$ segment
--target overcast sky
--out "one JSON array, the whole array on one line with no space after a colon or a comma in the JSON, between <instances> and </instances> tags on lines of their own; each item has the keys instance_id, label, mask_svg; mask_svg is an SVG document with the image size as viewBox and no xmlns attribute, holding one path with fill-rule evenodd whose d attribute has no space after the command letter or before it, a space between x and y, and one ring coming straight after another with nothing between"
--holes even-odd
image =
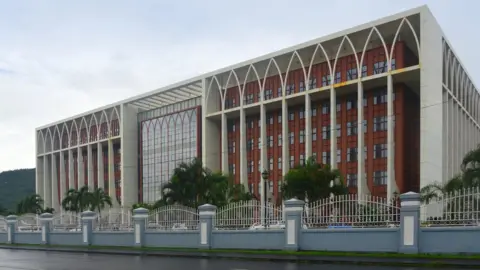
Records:
<instances>
[{"instance_id":1,"label":"overcast sky","mask_svg":"<svg viewBox=\"0 0 480 270\"><path fill-rule=\"evenodd\" d=\"M474 65L479 57L478 28L480 24L478 13L480 2L472 0L434 0L430 1L398 0L348 0L336 1L314 0L256 0L224 1L220 0L182 1L72 0L31 0L0 0L0 171L35 166L35 140L34 131L36 127L184 79L289 46L427 3L475 82L480 74L480 68Z\"/></svg>"}]
</instances>

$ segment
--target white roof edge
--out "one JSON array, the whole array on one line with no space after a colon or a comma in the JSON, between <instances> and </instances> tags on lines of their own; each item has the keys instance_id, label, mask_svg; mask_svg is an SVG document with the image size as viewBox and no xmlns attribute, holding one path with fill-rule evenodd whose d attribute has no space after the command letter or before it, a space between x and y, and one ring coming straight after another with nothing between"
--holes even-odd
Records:
<instances>
[{"instance_id":1,"label":"white roof edge","mask_svg":"<svg viewBox=\"0 0 480 270\"><path fill-rule=\"evenodd\" d=\"M60 120L35 128L36 131L69 121L107 109L157 94L166 91L190 84L203 79L239 68L288 53L293 51L320 43L363 30L374 25L379 25L405 17L420 13L426 10L431 13L427 5L422 5L411 9L390 15L362 24L318 38L314 39L292 46L267 54L229 66L205 73L201 75L153 90L113 103L82 113Z\"/></svg>"}]
</instances>

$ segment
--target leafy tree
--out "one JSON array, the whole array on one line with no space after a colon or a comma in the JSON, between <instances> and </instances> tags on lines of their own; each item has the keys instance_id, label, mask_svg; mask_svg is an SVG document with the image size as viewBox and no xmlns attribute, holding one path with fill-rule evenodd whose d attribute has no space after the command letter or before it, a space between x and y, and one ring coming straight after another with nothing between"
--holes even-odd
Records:
<instances>
[{"instance_id":1,"label":"leafy tree","mask_svg":"<svg viewBox=\"0 0 480 270\"><path fill-rule=\"evenodd\" d=\"M17 213L20 214L30 213L37 214L41 214L43 211L43 204L44 202L40 195L36 194L35 195L31 195L26 197L17 204Z\"/></svg>"},{"instance_id":2,"label":"leafy tree","mask_svg":"<svg viewBox=\"0 0 480 270\"><path fill-rule=\"evenodd\" d=\"M336 195L345 194L347 191L341 180L341 176L338 170L332 170L330 166L318 163L316 161L314 157L309 157L304 165L299 165L292 169L285 175L283 184L281 188L284 199L296 198L304 201L308 198L309 201L315 201L320 199L329 197L331 193ZM332 180L336 183L332 188L331 186Z\"/></svg>"},{"instance_id":3,"label":"leafy tree","mask_svg":"<svg viewBox=\"0 0 480 270\"><path fill-rule=\"evenodd\" d=\"M66 195L62 201L62 208L66 211L74 212L78 214L90 208L91 204L91 195L89 191L88 186L84 186L78 190L74 189L71 189L67 191Z\"/></svg>"},{"instance_id":4,"label":"leafy tree","mask_svg":"<svg viewBox=\"0 0 480 270\"><path fill-rule=\"evenodd\" d=\"M43 209L42 208L42 213L49 213L53 214L55 211L55 209L53 208L47 207Z\"/></svg>"},{"instance_id":5,"label":"leafy tree","mask_svg":"<svg viewBox=\"0 0 480 270\"><path fill-rule=\"evenodd\" d=\"M8 210L1 205L0 206L0 214L1 216L5 216L8 215Z\"/></svg>"},{"instance_id":6,"label":"leafy tree","mask_svg":"<svg viewBox=\"0 0 480 270\"><path fill-rule=\"evenodd\" d=\"M101 212L106 206L112 206L112 198L105 192L103 188L98 188L98 187L93 190L94 191L88 193L89 197L89 201L90 209L92 211L98 210L99 217Z\"/></svg>"},{"instance_id":7,"label":"leafy tree","mask_svg":"<svg viewBox=\"0 0 480 270\"><path fill-rule=\"evenodd\" d=\"M0 203L3 207L7 209L9 213L15 212L18 203L26 197L35 194L35 169L21 169L17 170L13 170L0 172Z\"/></svg>"},{"instance_id":8,"label":"leafy tree","mask_svg":"<svg viewBox=\"0 0 480 270\"><path fill-rule=\"evenodd\" d=\"M162 200L156 203L155 207L168 204L179 204L196 208L198 206L206 203L213 204L219 207L233 201L240 200L250 199L251 195L245 191L243 186L234 183L230 177L221 173L214 172L204 167L200 159L194 159L188 163L181 163L178 167L174 169L173 175L170 181L164 184L162 188Z\"/></svg>"}]
</instances>

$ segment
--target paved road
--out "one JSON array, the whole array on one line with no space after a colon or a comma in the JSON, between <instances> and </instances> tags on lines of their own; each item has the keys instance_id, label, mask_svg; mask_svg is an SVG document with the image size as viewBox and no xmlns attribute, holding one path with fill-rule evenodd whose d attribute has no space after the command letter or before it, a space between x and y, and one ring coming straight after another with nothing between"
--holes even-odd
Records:
<instances>
[{"instance_id":1,"label":"paved road","mask_svg":"<svg viewBox=\"0 0 480 270\"><path fill-rule=\"evenodd\" d=\"M96 270L100 269L105 270L169 270L177 270L181 269L190 270L324 270L415 270L411 267L406 268L386 267L331 265L299 264L291 263L250 261L219 260L154 257L88 254L56 252L36 251L8 250L0 249L0 270ZM421 270L428 270L425 267Z\"/></svg>"}]
</instances>

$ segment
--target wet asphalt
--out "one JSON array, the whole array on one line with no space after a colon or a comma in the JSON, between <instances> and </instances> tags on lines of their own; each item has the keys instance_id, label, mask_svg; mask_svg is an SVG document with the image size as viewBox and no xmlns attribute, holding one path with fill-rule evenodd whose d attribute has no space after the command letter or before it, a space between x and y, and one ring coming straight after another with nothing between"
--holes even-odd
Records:
<instances>
[{"instance_id":1,"label":"wet asphalt","mask_svg":"<svg viewBox=\"0 0 480 270\"><path fill-rule=\"evenodd\" d=\"M105 270L182 270L321 270L325 269L332 270L413 270L417 269L428 270L434 269L407 267L365 266L339 265L303 264L280 262L254 261L223 260L219 259L205 259L169 257L157 257L122 255L112 255L90 254L58 252L38 251L12 250L0 249L0 270L96 270L100 269ZM460 270L458 269L450 268L449 270Z\"/></svg>"}]
</instances>

